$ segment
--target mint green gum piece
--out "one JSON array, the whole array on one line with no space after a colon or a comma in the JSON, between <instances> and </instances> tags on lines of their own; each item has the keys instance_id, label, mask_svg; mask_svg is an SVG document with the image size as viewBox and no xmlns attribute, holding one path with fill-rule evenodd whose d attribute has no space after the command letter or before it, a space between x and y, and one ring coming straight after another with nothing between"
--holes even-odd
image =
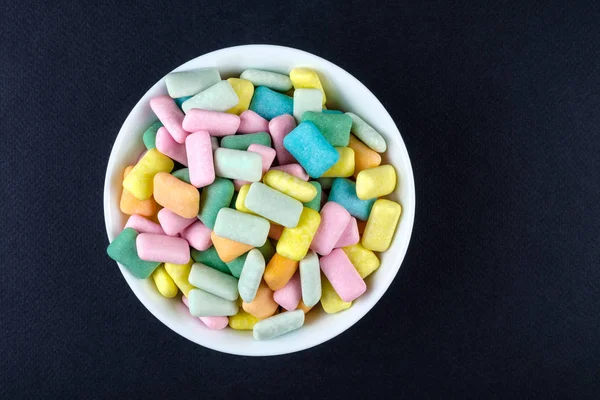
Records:
<instances>
[{"instance_id":1,"label":"mint green gum piece","mask_svg":"<svg viewBox=\"0 0 600 400\"><path fill-rule=\"evenodd\" d=\"M189 173L189 169L187 168L183 168L178 170L171 173L171 175L172 175L180 180L189 184L191 184Z\"/></svg>"},{"instance_id":2,"label":"mint green gum piece","mask_svg":"<svg viewBox=\"0 0 600 400\"><path fill-rule=\"evenodd\" d=\"M326 114L308 111L302 115L302 122L307 121L312 121L321 132L325 138L332 146L339 147L344 147L348 146L352 124L352 119L349 115L333 113L334 114Z\"/></svg>"},{"instance_id":3,"label":"mint green gum piece","mask_svg":"<svg viewBox=\"0 0 600 400\"><path fill-rule=\"evenodd\" d=\"M248 134L234 135L226 136L221 139L220 147L226 148L246 151L251 144L258 144L266 146L271 148L271 137L268 133L264 132L260 132L258 133Z\"/></svg>"},{"instance_id":4,"label":"mint green gum piece","mask_svg":"<svg viewBox=\"0 0 600 400\"><path fill-rule=\"evenodd\" d=\"M231 273L226 263L225 263L220 259L214 245L205 251L199 251L195 249L191 248L191 253L192 259L196 262L202 263L221 272L228 274L232 274Z\"/></svg>"},{"instance_id":5,"label":"mint green gum piece","mask_svg":"<svg viewBox=\"0 0 600 400\"><path fill-rule=\"evenodd\" d=\"M144 279L148 278L152 273L161 263L141 260L137 254L136 243L138 232L131 228L125 228L109 245L107 249L107 253L112 259L126 267L136 278Z\"/></svg>"},{"instance_id":6,"label":"mint green gum piece","mask_svg":"<svg viewBox=\"0 0 600 400\"><path fill-rule=\"evenodd\" d=\"M314 186L317 190L317 195L309 202L303 203L305 207L307 207L312 209L318 212L320 212L321 208L322 188L320 183L316 181L309 181L308 183Z\"/></svg>"},{"instance_id":7,"label":"mint green gum piece","mask_svg":"<svg viewBox=\"0 0 600 400\"><path fill-rule=\"evenodd\" d=\"M156 139L157 132L160 127L163 127L163 125L159 120L151 125L150 125L143 134L143 140L145 147L149 150L156 147L155 143Z\"/></svg>"},{"instance_id":8,"label":"mint green gum piece","mask_svg":"<svg viewBox=\"0 0 600 400\"><path fill-rule=\"evenodd\" d=\"M246 253L234 260L226 264L230 272L234 277L239 278L247 257L248 253ZM275 254L275 248L268 238L264 245L257 248L261 253L265 259L265 263L268 263Z\"/></svg>"},{"instance_id":9,"label":"mint green gum piece","mask_svg":"<svg viewBox=\"0 0 600 400\"><path fill-rule=\"evenodd\" d=\"M230 205L234 192L234 185L230 180L217 177L213 183L203 188L200 203L200 210L198 217L204 224L212 230L214 229L215 223L219 210Z\"/></svg>"}]
</instances>

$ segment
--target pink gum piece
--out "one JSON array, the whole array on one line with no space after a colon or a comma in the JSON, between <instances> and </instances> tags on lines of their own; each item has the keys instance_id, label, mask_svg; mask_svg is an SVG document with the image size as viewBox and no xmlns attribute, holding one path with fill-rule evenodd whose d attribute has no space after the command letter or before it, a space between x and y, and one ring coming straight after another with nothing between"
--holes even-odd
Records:
<instances>
[{"instance_id":1,"label":"pink gum piece","mask_svg":"<svg viewBox=\"0 0 600 400\"><path fill-rule=\"evenodd\" d=\"M198 319L206 325L209 329L214 330L220 330L225 328L228 324L228 317L222 316L217 317L199 317ZM188 303L188 299L184 296L182 296L182 302L188 307L189 307Z\"/></svg>"},{"instance_id":2,"label":"pink gum piece","mask_svg":"<svg viewBox=\"0 0 600 400\"><path fill-rule=\"evenodd\" d=\"M190 246L197 250L202 251L208 250L212 245L211 234L211 230L202 223L202 222L198 220L192 224L180 233L180 237L186 239Z\"/></svg>"},{"instance_id":3,"label":"pink gum piece","mask_svg":"<svg viewBox=\"0 0 600 400\"><path fill-rule=\"evenodd\" d=\"M166 262L177 264L185 264L189 262L190 258L190 253L189 246L186 240L178 237L145 233L140 233L136 239L136 248L139 256L143 261Z\"/></svg>"},{"instance_id":4,"label":"pink gum piece","mask_svg":"<svg viewBox=\"0 0 600 400\"><path fill-rule=\"evenodd\" d=\"M175 236L193 223L199 220L195 217L191 218L185 218L180 216L165 208L162 208L158 213L158 219L165 233L169 236Z\"/></svg>"},{"instance_id":5,"label":"pink gum piece","mask_svg":"<svg viewBox=\"0 0 600 400\"><path fill-rule=\"evenodd\" d=\"M302 296L301 287L300 276L298 270L284 287L278 290L273 293L273 298L275 302L284 308L288 311L292 311L297 308Z\"/></svg>"},{"instance_id":6,"label":"pink gum piece","mask_svg":"<svg viewBox=\"0 0 600 400\"><path fill-rule=\"evenodd\" d=\"M295 158L288 152L283 145L283 141L286 135L290 133L296 126L296 122L293 116L285 113L284 115L278 116L272 119L269 123L269 129L273 142L274 147L277 153L277 161L282 165L296 162Z\"/></svg>"},{"instance_id":7,"label":"pink gum piece","mask_svg":"<svg viewBox=\"0 0 600 400\"><path fill-rule=\"evenodd\" d=\"M172 159L188 167L188 160L187 155L186 148L185 144L181 144L175 141L172 136L165 127L160 127L157 132L156 139L156 147L158 151Z\"/></svg>"},{"instance_id":8,"label":"pink gum piece","mask_svg":"<svg viewBox=\"0 0 600 400\"><path fill-rule=\"evenodd\" d=\"M213 136L225 136L235 134L240 124L240 117L236 115L221 112L196 109L192 109L187 114L183 120L183 128L191 132L202 131L206 131Z\"/></svg>"},{"instance_id":9,"label":"pink gum piece","mask_svg":"<svg viewBox=\"0 0 600 400\"><path fill-rule=\"evenodd\" d=\"M346 255L341 249L335 249L328 255L321 258L320 263L321 269L341 299L346 302L350 302L356 299L366 291L366 285L355 268Z\"/></svg>"},{"instance_id":10,"label":"pink gum piece","mask_svg":"<svg viewBox=\"0 0 600 400\"><path fill-rule=\"evenodd\" d=\"M310 249L321 255L326 255L330 254L338 240L339 240L350 220L351 216L346 209L337 203L333 202L327 202L321 210L321 222L311 244Z\"/></svg>"},{"instance_id":11,"label":"pink gum piece","mask_svg":"<svg viewBox=\"0 0 600 400\"><path fill-rule=\"evenodd\" d=\"M269 121L263 118L255 112L251 110L246 110L239 115L240 119L240 124L237 130L238 133L242 133L244 134L248 133L269 132Z\"/></svg>"},{"instance_id":12,"label":"pink gum piece","mask_svg":"<svg viewBox=\"0 0 600 400\"><path fill-rule=\"evenodd\" d=\"M182 125L184 118L184 114L171 97L164 95L155 97L150 100L150 106L158 118L176 142L182 144L189 133Z\"/></svg>"},{"instance_id":13,"label":"pink gum piece","mask_svg":"<svg viewBox=\"0 0 600 400\"><path fill-rule=\"evenodd\" d=\"M356 244L360 241L360 236L356 218L352 217L351 218L347 225L344 231L335 245L334 248L339 248Z\"/></svg>"},{"instance_id":14,"label":"pink gum piece","mask_svg":"<svg viewBox=\"0 0 600 400\"><path fill-rule=\"evenodd\" d=\"M306 181L310 180L308 175L301 165L296 163L294 163L290 164L282 165L271 168L271 169L275 170L279 170L287 173L305 181Z\"/></svg>"},{"instance_id":15,"label":"pink gum piece","mask_svg":"<svg viewBox=\"0 0 600 400\"><path fill-rule=\"evenodd\" d=\"M212 140L208 132L204 131L198 131L188 136L185 144L188 156L188 162L190 181L192 185L198 188L206 186L214 182L215 178L215 174L213 158Z\"/></svg>"},{"instance_id":16,"label":"pink gum piece","mask_svg":"<svg viewBox=\"0 0 600 400\"><path fill-rule=\"evenodd\" d=\"M133 228L135 230L139 233L147 233L160 234L164 235L165 233L161 226L158 224L139 215L134 214L129 217L125 227Z\"/></svg>"},{"instance_id":17,"label":"pink gum piece","mask_svg":"<svg viewBox=\"0 0 600 400\"><path fill-rule=\"evenodd\" d=\"M252 144L248 147L247 151L254 152L260 154L262 158L262 173L263 175L268 171L272 164L274 160L276 155L276 151L270 147L258 144ZM252 183L251 182L240 180L234 180L234 187L239 191L238 185L240 187L244 184Z\"/></svg>"}]
</instances>

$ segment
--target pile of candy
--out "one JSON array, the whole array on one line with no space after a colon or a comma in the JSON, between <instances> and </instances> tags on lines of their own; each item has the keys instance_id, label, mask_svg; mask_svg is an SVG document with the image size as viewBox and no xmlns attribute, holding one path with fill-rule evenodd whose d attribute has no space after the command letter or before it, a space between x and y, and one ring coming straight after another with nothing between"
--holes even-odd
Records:
<instances>
[{"instance_id":1,"label":"pile of candy","mask_svg":"<svg viewBox=\"0 0 600 400\"><path fill-rule=\"evenodd\" d=\"M166 77L167 95L152 98L149 104L159 120L142 133L147 150L135 165L125 168L120 210L130 216L123 230L107 249L108 255L140 279L152 278L163 297L175 298L180 290L192 316L197 317L210 329L222 329L229 325L232 329L253 330L254 339L269 339L301 327L304 322L304 314L320 302L325 312L336 313L346 309L366 291L365 278L380 266L376 253L388 250L401 214L401 205L383 197L393 192L396 186L396 170L390 165L381 165L381 153L386 152L386 142L380 134L356 114L325 109L326 97L318 75L308 68L295 68L288 75L253 69L245 70L240 77L222 80L218 69L208 68L172 73Z\"/></svg>"}]
</instances>

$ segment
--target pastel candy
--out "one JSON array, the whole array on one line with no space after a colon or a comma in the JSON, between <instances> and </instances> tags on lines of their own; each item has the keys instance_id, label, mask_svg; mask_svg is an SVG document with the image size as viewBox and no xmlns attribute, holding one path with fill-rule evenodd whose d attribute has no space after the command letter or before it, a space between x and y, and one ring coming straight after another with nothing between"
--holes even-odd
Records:
<instances>
[{"instance_id":1,"label":"pastel candy","mask_svg":"<svg viewBox=\"0 0 600 400\"><path fill-rule=\"evenodd\" d=\"M163 127L158 129L156 137L156 147L160 152L164 154L183 165L187 166L188 162L185 144L181 144L176 142L168 131Z\"/></svg>"},{"instance_id":2,"label":"pastel candy","mask_svg":"<svg viewBox=\"0 0 600 400\"><path fill-rule=\"evenodd\" d=\"M311 244L310 249L321 255L328 255L332 250L344 231L351 219L350 214L339 204L330 201L325 204L321 211L321 222Z\"/></svg>"},{"instance_id":3,"label":"pastel candy","mask_svg":"<svg viewBox=\"0 0 600 400\"><path fill-rule=\"evenodd\" d=\"M304 113L309 111L316 112L320 113L322 109L323 95L322 91L318 89L297 89L294 91L293 104L293 115L296 121L301 121L302 117Z\"/></svg>"},{"instance_id":4,"label":"pastel candy","mask_svg":"<svg viewBox=\"0 0 600 400\"><path fill-rule=\"evenodd\" d=\"M297 271L292 278L288 281L284 287L274 292L273 299L282 307L288 311L291 311L296 309L302 297L302 294L300 282L300 276Z\"/></svg>"},{"instance_id":5,"label":"pastel candy","mask_svg":"<svg viewBox=\"0 0 600 400\"><path fill-rule=\"evenodd\" d=\"M238 194L235 204L235 209L236 209L243 212L256 215L254 212L246 207L245 202L248 193L251 185L249 184L243 184L240 188ZM245 181L241 181L239 182L243 182Z\"/></svg>"},{"instance_id":6,"label":"pastel candy","mask_svg":"<svg viewBox=\"0 0 600 400\"><path fill-rule=\"evenodd\" d=\"M259 319L248 313L241 308L236 315L229 317L229 325L232 329L239 330L252 330L255 324L259 322Z\"/></svg>"},{"instance_id":7,"label":"pastel candy","mask_svg":"<svg viewBox=\"0 0 600 400\"><path fill-rule=\"evenodd\" d=\"M139 215L135 214L129 217L125 226L125 228L130 228L134 229L137 233L144 233L165 234L162 227L158 224Z\"/></svg>"},{"instance_id":8,"label":"pastel candy","mask_svg":"<svg viewBox=\"0 0 600 400\"><path fill-rule=\"evenodd\" d=\"M348 147L337 147L335 148L339 155L338 161L328 170L321 177L349 177L353 175L355 167L354 151Z\"/></svg>"},{"instance_id":9,"label":"pastel candy","mask_svg":"<svg viewBox=\"0 0 600 400\"><path fill-rule=\"evenodd\" d=\"M359 139L374 151L381 153L385 152L387 148L385 140L377 131L361 118L357 115L350 112L345 113L352 118L352 131L356 136Z\"/></svg>"},{"instance_id":10,"label":"pastel candy","mask_svg":"<svg viewBox=\"0 0 600 400\"><path fill-rule=\"evenodd\" d=\"M279 191L275 190L260 182L256 182L251 185L245 200L245 206L250 210L259 215L283 226L292 228L296 226L303 210L303 206L301 202Z\"/></svg>"},{"instance_id":11,"label":"pastel candy","mask_svg":"<svg viewBox=\"0 0 600 400\"><path fill-rule=\"evenodd\" d=\"M356 299L366 291L366 285L361 277L344 252L340 249L335 249L328 255L321 258L320 263L321 269L335 290L343 301L350 302Z\"/></svg>"},{"instance_id":12,"label":"pastel candy","mask_svg":"<svg viewBox=\"0 0 600 400\"><path fill-rule=\"evenodd\" d=\"M224 299L200 289L194 289L189 292L189 296L188 296L190 315L197 317L222 316L228 316L235 315L238 311L238 306L236 302Z\"/></svg>"},{"instance_id":13,"label":"pastel candy","mask_svg":"<svg viewBox=\"0 0 600 400\"><path fill-rule=\"evenodd\" d=\"M250 145L255 144L259 144L265 146L271 146L271 138L269 134L265 132L258 132L260 133L255 133L239 135L233 135L224 137L221 141L220 147L225 148L241 150L247 150Z\"/></svg>"},{"instance_id":14,"label":"pastel candy","mask_svg":"<svg viewBox=\"0 0 600 400\"><path fill-rule=\"evenodd\" d=\"M239 242L258 247L264 245L270 228L269 222L264 218L248 214L228 208L224 208L219 211L214 227L214 231L217 235Z\"/></svg>"},{"instance_id":15,"label":"pastel candy","mask_svg":"<svg viewBox=\"0 0 600 400\"><path fill-rule=\"evenodd\" d=\"M229 273L229 269L226 263L221 260L215 247L213 246L205 251L200 251L193 249L191 251L191 256L194 261L202 263L222 272Z\"/></svg>"},{"instance_id":16,"label":"pastel candy","mask_svg":"<svg viewBox=\"0 0 600 400\"><path fill-rule=\"evenodd\" d=\"M145 200L139 200L125 188L123 188L120 200L119 207L121 211L125 214L129 215L138 214L143 216L150 217L156 214L157 205L154 199L151 197ZM134 166L128 166L123 173L125 178L132 170Z\"/></svg>"},{"instance_id":17,"label":"pastel candy","mask_svg":"<svg viewBox=\"0 0 600 400\"><path fill-rule=\"evenodd\" d=\"M384 196L393 192L396 186L396 181L397 179L394 167L390 165L382 165L377 167L361 171L357 176L356 183L356 190L358 198L364 200Z\"/></svg>"},{"instance_id":18,"label":"pastel candy","mask_svg":"<svg viewBox=\"0 0 600 400\"><path fill-rule=\"evenodd\" d=\"M239 277L238 288L240 297L246 302L251 302L255 296L262 279L263 274L265 270L265 260L259 249L254 249L249 251L244 261L243 268Z\"/></svg>"},{"instance_id":19,"label":"pastel candy","mask_svg":"<svg viewBox=\"0 0 600 400\"><path fill-rule=\"evenodd\" d=\"M253 248L254 246L243 243L238 242L230 239L219 236L213 231L211 234L211 239L219 257L223 262L228 263L236 259Z\"/></svg>"},{"instance_id":20,"label":"pastel candy","mask_svg":"<svg viewBox=\"0 0 600 400\"><path fill-rule=\"evenodd\" d=\"M334 247L337 248L354 245L360 241L360 236L359 232L356 218L352 217L346 226L342 234L336 243Z\"/></svg>"},{"instance_id":21,"label":"pastel candy","mask_svg":"<svg viewBox=\"0 0 600 400\"><path fill-rule=\"evenodd\" d=\"M240 114L240 124L238 129L238 133L247 134L259 132L269 132L269 122L255 112L250 110L246 110Z\"/></svg>"},{"instance_id":22,"label":"pastel candy","mask_svg":"<svg viewBox=\"0 0 600 400\"><path fill-rule=\"evenodd\" d=\"M240 74L240 78L250 81L255 86L263 86L277 91L284 92L290 90L292 87L292 83L289 77L286 75L269 71L254 69L247 69Z\"/></svg>"},{"instance_id":23,"label":"pastel candy","mask_svg":"<svg viewBox=\"0 0 600 400\"><path fill-rule=\"evenodd\" d=\"M215 179L215 173L213 159L212 141L208 132L204 131L199 131L188 136L185 143L188 157L189 173L190 184L198 188L204 187L213 183Z\"/></svg>"},{"instance_id":24,"label":"pastel candy","mask_svg":"<svg viewBox=\"0 0 600 400\"><path fill-rule=\"evenodd\" d=\"M324 91L320 80L316 72L310 69L306 68L295 68L290 71L289 77L295 89L306 88L314 88L319 89L322 93L322 103L325 104L326 102L326 96Z\"/></svg>"},{"instance_id":25,"label":"pastel candy","mask_svg":"<svg viewBox=\"0 0 600 400\"><path fill-rule=\"evenodd\" d=\"M182 181L186 183L191 184L189 173L189 168L183 168L172 172L171 175Z\"/></svg>"},{"instance_id":26,"label":"pastel candy","mask_svg":"<svg viewBox=\"0 0 600 400\"><path fill-rule=\"evenodd\" d=\"M285 137L283 142L285 147L307 172L312 178L318 178L321 176L338 161L339 155L335 148L329 144L323 136L312 122L302 122L291 132Z\"/></svg>"},{"instance_id":27,"label":"pastel candy","mask_svg":"<svg viewBox=\"0 0 600 400\"><path fill-rule=\"evenodd\" d=\"M342 249L358 272L361 278L364 279L374 271L379 268L380 264L379 260L374 252L365 248L359 243L344 247Z\"/></svg>"},{"instance_id":28,"label":"pastel candy","mask_svg":"<svg viewBox=\"0 0 600 400\"><path fill-rule=\"evenodd\" d=\"M212 136L220 137L235 134L240 124L240 119L237 115L214 111L196 109L192 109L187 114L183 120L183 127L191 132L206 131Z\"/></svg>"},{"instance_id":29,"label":"pastel candy","mask_svg":"<svg viewBox=\"0 0 600 400\"><path fill-rule=\"evenodd\" d=\"M322 295L320 300L322 307L325 312L329 314L333 314L342 311L352 306L352 302L346 302L342 300L333 287L329 281L323 276L321 280L322 284Z\"/></svg>"},{"instance_id":30,"label":"pastel candy","mask_svg":"<svg viewBox=\"0 0 600 400\"><path fill-rule=\"evenodd\" d=\"M284 115L278 116L272 119L269 123L269 131L271 135L274 147L277 153L277 159L280 165L295 163L296 161L292 155L284 148L283 141L286 135L290 133L296 126L296 122L293 116L285 113Z\"/></svg>"},{"instance_id":31,"label":"pastel candy","mask_svg":"<svg viewBox=\"0 0 600 400\"><path fill-rule=\"evenodd\" d=\"M180 143L184 143L185 139L189 133L182 125L184 118L184 114L180 108L176 104L173 99L168 96L164 95L155 97L150 100L150 107L176 142Z\"/></svg>"},{"instance_id":32,"label":"pastel candy","mask_svg":"<svg viewBox=\"0 0 600 400\"><path fill-rule=\"evenodd\" d=\"M216 68L203 68L201 69L197 69L185 71L173 72L167 75L165 81L168 93L172 98L176 98L196 95L196 94L221 81L221 78L219 72Z\"/></svg>"},{"instance_id":33,"label":"pastel candy","mask_svg":"<svg viewBox=\"0 0 600 400\"><path fill-rule=\"evenodd\" d=\"M205 89L183 103L182 106L183 111L187 114L192 109L199 109L224 112L237 105L239 101L239 99L231 84L227 81L223 80Z\"/></svg>"},{"instance_id":34,"label":"pastel candy","mask_svg":"<svg viewBox=\"0 0 600 400\"><path fill-rule=\"evenodd\" d=\"M304 206L312 209L318 212L321 210L322 189L320 183L315 181L309 181L308 183L315 187L317 191L316 195L311 201L307 202L304 203Z\"/></svg>"},{"instance_id":35,"label":"pastel candy","mask_svg":"<svg viewBox=\"0 0 600 400\"><path fill-rule=\"evenodd\" d=\"M204 264L200 263L193 264L188 280L191 284L198 288L215 295L224 299L233 301L238 298L238 280L230 275L223 273Z\"/></svg>"},{"instance_id":36,"label":"pastel candy","mask_svg":"<svg viewBox=\"0 0 600 400\"><path fill-rule=\"evenodd\" d=\"M240 278L246 261L247 256L249 255L252 250L249 251L249 252L238 257L234 260L227 263L230 273L235 277ZM263 246L256 248L262 255L267 264L275 254L275 250L273 246L268 239Z\"/></svg>"},{"instance_id":37,"label":"pastel candy","mask_svg":"<svg viewBox=\"0 0 600 400\"><path fill-rule=\"evenodd\" d=\"M186 240L178 237L145 233L137 235L136 242L136 247L139 257L143 260L148 261L183 264L189 261L190 257L190 252L188 244Z\"/></svg>"},{"instance_id":38,"label":"pastel candy","mask_svg":"<svg viewBox=\"0 0 600 400\"><path fill-rule=\"evenodd\" d=\"M194 96L186 96L182 97L174 98L174 100L177 106L181 109L182 107L183 102L187 101L189 99Z\"/></svg>"},{"instance_id":39,"label":"pastel candy","mask_svg":"<svg viewBox=\"0 0 600 400\"><path fill-rule=\"evenodd\" d=\"M378 199L374 204L365 229L362 239L362 245L367 249L380 252L388 249L390 245L402 211L402 207L398 203L384 199Z\"/></svg>"},{"instance_id":40,"label":"pastel candy","mask_svg":"<svg viewBox=\"0 0 600 400\"><path fill-rule=\"evenodd\" d=\"M208 328L212 330L219 330L223 329L227 326L229 322L229 318L226 316L213 316L211 317L198 317L199 320ZM189 309L189 301L186 296L182 296L182 301Z\"/></svg>"},{"instance_id":41,"label":"pastel candy","mask_svg":"<svg viewBox=\"0 0 600 400\"><path fill-rule=\"evenodd\" d=\"M169 172L173 169L174 165L173 161L169 158L161 153L156 149L150 149L144 155L126 176L123 182L123 187L130 193L139 200L147 200L153 195L153 184L154 176L160 172Z\"/></svg>"},{"instance_id":42,"label":"pastel candy","mask_svg":"<svg viewBox=\"0 0 600 400\"><path fill-rule=\"evenodd\" d=\"M251 302L242 302L242 308L248 313L259 319L263 319L272 316L277 311L278 305L273 299L273 292L264 282L261 282L254 298Z\"/></svg>"},{"instance_id":43,"label":"pastel candy","mask_svg":"<svg viewBox=\"0 0 600 400\"><path fill-rule=\"evenodd\" d=\"M265 119L270 120L278 116L285 114L293 114L293 99L290 97L281 93L274 91L264 86L257 86L255 89L249 109L255 112Z\"/></svg>"},{"instance_id":44,"label":"pastel candy","mask_svg":"<svg viewBox=\"0 0 600 400\"><path fill-rule=\"evenodd\" d=\"M302 202L307 202L313 200L317 193L316 187L294 176L278 170L271 170L264 175L263 182L267 185L289 196Z\"/></svg>"},{"instance_id":45,"label":"pastel candy","mask_svg":"<svg viewBox=\"0 0 600 400\"><path fill-rule=\"evenodd\" d=\"M159 172L154 177L154 186L153 191L156 202L164 207L185 218L191 218L197 215L199 210L200 194L195 187L180 180L166 172Z\"/></svg>"},{"instance_id":46,"label":"pastel candy","mask_svg":"<svg viewBox=\"0 0 600 400\"><path fill-rule=\"evenodd\" d=\"M284 172L288 174L296 177L304 181L309 181L309 176L301 165L296 163L282 165L274 167L270 169Z\"/></svg>"},{"instance_id":47,"label":"pastel candy","mask_svg":"<svg viewBox=\"0 0 600 400\"><path fill-rule=\"evenodd\" d=\"M298 261L289 259L280 255L281 254L276 253L267 264L264 275L264 280L271 290L278 290L284 287L298 269Z\"/></svg>"},{"instance_id":48,"label":"pastel candy","mask_svg":"<svg viewBox=\"0 0 600 400\"><path fill-rule=\"evenodd\" d=\"M309 208L304 207L297 226L294 228L284 228L276 247L277 253L287 258L298 261L305 257L315 234L321 221L321 217L319 213Z\"/></svg>"},{"instance_id":49,"label":"pastel candy","mask_svg":"<svg viewBox=\"0 0 600 400\"><path fill-rule=\"evenodd\" d=\"M202 193L200 205L200 211L198 214L198 219L202 221L209 229L214 229L214 227L218 212L223 208L228 207L231 201L234 192L234 188L232 182L226 179L220 178L216 178L214 182L204 188Z\"/></svg>"},{"instance_id":50,"label":"pastel candy","mask_svg":"<svg viewBox=\"0 0 600 400\"><path fill-rule=\"evenodd\" d=\"M254 325L253 332L253 337L257 340L267 340L290 332L303 326L304 322L304 312L301 310L295 310L282 313L263 320Z\"/></svg>"},{"instance_id":51,"label":"pastel candy","mask_svg":"<svg viewBox=\"0 0 600 400\"><path fill-rule=\"evenodd\" d=\"M253 152L222 148L218 148L214 153L215 172L217 176L232 179L238 179L253 182L259 181L262 177L262 158L260 154Z\"/></svg>"},{"instance_id":52,"label":"pastel candy","mask_svg":"<svg viewBox=\"0 0 600 400\"><path fill-rule=\"evenodd\" d=\"M276 155L276 151L270 147L260 144L252 144L248 147L247 151L257 153L261 155L262 163L262 169L261 171L263 175L268 171L272 164L274 160ZM251 183L249 182L240 180L234 180L234 186L238 185L239 188L245 184Z\"/></svg>"},{"instance_id":53,"label":"pastel candy","mask_svg":"<svg viewBox=\"0 0 600 400\"><path fill-rule=\"evenodd\" d=\"M156 262L145 260L138 256L138 252L136 246L136 241L138 234L133 228L125 228L109 245L107 249L107 253L112 259L121 264L131 272L135 277L142 279L147 279L160 264L160 262Z\"/></svg>"},{"instance_id":54,"label":"pastel candy","mask_svg":"<svg viewBox=\"0 0 600 400\"><path fill-rule=\"evenodd\" d=\"M184 295L184 296L188 296L190 290L194 289L194 286L189 283L188 277L191 270L192 262L191 258L189 261L183 264L165 263L164 266L166 271L173 280L176 285L181 291Z\"/></svg>"},{"instance_id":55,"label":"pastel candy","mask_svg":"<svg viewBox=\"0 0 600 400\"><path fill-rule=\"evenodd\" d=\"M367 220L376 199L362 200L357 197L355 183L347 179L341 178L335 178L331 187L329 197L329 201L333 201L341 205L353 216L360 220Z\"/></svg>"},{"instance_id":56,"label":"pastel candy","mask_svg":"<svg viewBox=\"0 0 600 400\"><path fill-rule=\"evenodd\" d=\"M305 257L299 262L299 273L301 285L301 290L302 300L307 307L312 307L318 303L321 297L321 275L319 259L316 253L310 250Z\"/></svg>"},{"instance_id":57,"label":"pastel candy","mask_svg":"<svg viewBox=\"0 0 600 400\"><path fill-rule=\"evenodd\" d=\"M172 298L176 296L178 292L178 289L173 280L168 274L165 269L163 264L152 272L152 277L159 292L162 296L168 298Z\"/></svg>"},{"instance_id":58,"label":"pastel candy","mask_svg":"<svg viewBox=\"0 0 600 400\"><path fill-rule=\"evenodd\" d=\"M335 147L343 147L348 146L350 138L350 134L352 123L352 119L347 114L326 114L321 112L307 111L302 116L302 121L309 121L315 124L315 125L331 145Z\"/></svg>"},{"instance_id":59,"label":"pastel candy","mask_svg":"<svg viewBox=\"0 0 600 400\"><path fill-rule=\"evenodd\" d=\"M160 127L163 127L163 125L160 121L156 121L145 130L142 136L142 137L144 144L147 149L151 149L156 147L155 143L156 137L157 132Z\"/></svg>"},{"instance_id":60,"label":"pastel candy","mask_svg":"<svg viewBox=\"0 0 600 400\"><path fill-rule=\"evenodd\" d=\"M195 222L181 232L180 236L186 240L189 244L193 248L200 251L204 251L208 249L212 246L211 234L211 230L200 221L196 220Z\"/></svg>"},{"instance_id":61,"label":"pastel candy","mask_svg":"<svg viewBox=\"0 0 600 400\"><path fill-rule=\"evenodd\" d=\"M249 105L254 93L254 87L252 83L246 80L237 78L230 78L226 80L230 83L239 99L238 103L227 111L227 113L236 114L236 115L248 110Z\"/></svg>"},{"instance_id":62,"label":"pastel candy","mask_svg":"<svg viewBox=\"0 0 600 400\"><path fill-rule=\"evenodd\" d=\"M195 216L191 218L185 218L178 215L166 208L162 208L158 213L158 219L163 229L165 234L170 236L174 236L181 232L186 228L198 220Z\"/></svg>"},{"instance_id":63,"label":"pastel candy","mask_svg":"<svg viewBox=\"0 0 600 400\"><path fill-rule=\"evenodd\" d=\"M353 135L350 135L350 140L348 146L354 150L355 160L355 166L354 177L356 178L359 172L366 169L377 167L381 164L381 156L376 152L372 150Z\"/></svg>"}]
</instances>

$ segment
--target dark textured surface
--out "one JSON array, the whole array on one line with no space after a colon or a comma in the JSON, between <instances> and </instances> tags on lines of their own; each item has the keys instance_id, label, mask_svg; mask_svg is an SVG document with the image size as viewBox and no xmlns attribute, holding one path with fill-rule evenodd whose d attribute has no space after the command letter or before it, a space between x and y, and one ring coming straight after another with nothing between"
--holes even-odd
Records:
<instances>
[{"instance_id":1,"label":"dark textured surface","mask_svg":"<svg viewBox=\"0 0 600 400\"><path fill-rule=\"evenodd\" d=\"M594 0L564 9L505 2L443 2L349 1L343 8L309 1L222 5L218 2L150 2L133 6L112 0L101 2L3 2L0 23L2 49L0 57L1 212L1 352L0 397L59 398L148 398L221 397L228 395L303 397L308 395L377 397L404 398L597 398L599 393L600 337L600 220L598 210L600 187L600 5ZM155 81L181 63L214 49L245 43L275 43L300 48L329 59L362 80L381 100L398 124L411 155L417 189L417 213L412 243L398 276L378 305L349 331L325 344L301 353L273 358L238 358L203 349L171 332L142 307L105 253L107 242L103 223L102 198L104 172L114 137L131 108Z\"/></svg>"}]
</instances>

